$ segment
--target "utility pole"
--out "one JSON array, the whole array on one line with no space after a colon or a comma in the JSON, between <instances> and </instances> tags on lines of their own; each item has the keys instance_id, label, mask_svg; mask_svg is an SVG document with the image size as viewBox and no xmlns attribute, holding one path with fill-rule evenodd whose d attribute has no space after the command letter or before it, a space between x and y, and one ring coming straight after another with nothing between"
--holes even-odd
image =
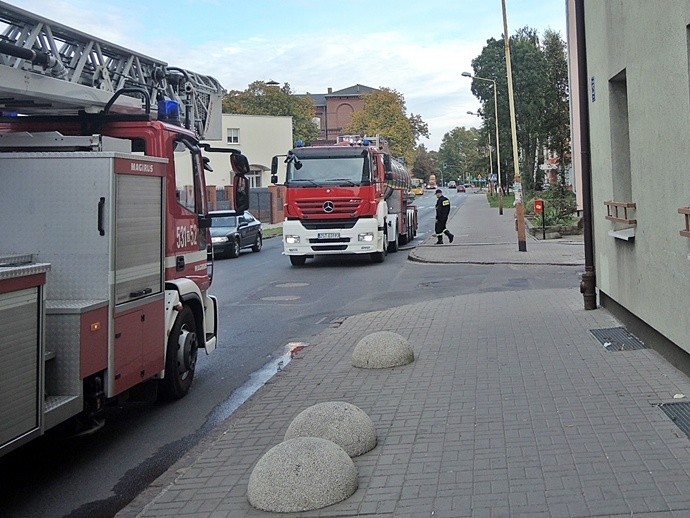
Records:
<instances>
[{"instance_id":1,"label":"utility pole","mask_svg":"<svg viewBox=\"0 0 690 518\"><path fill-rule=\"evenodd\" d=\"M509 36L507 24L506 7L505 0L501 0L504 32L504 41L506 60L509 104L510 111L512 142L514 173L514 184L513 189L515 197L516 221L519 251L527 251L526 244L526 233L524 217L524 205L522 197L522 190L521 177L519 167L516 121L514 98L512 72L510 53Z\"/></svg>"},{"instance_id":2,"label":"utility pole","mask_svg":"<svg viewBox=\"0 0 690 518\"><path fill-rule=\"evenodd\" d=\"M492 155L491 138L490 133L487 134L488 138L488 144L490 164L490 187L491 185L490 192L493 197L494 191L494 184L493 175L494 177L493 162Z\"/></svg>"}]
</instances>

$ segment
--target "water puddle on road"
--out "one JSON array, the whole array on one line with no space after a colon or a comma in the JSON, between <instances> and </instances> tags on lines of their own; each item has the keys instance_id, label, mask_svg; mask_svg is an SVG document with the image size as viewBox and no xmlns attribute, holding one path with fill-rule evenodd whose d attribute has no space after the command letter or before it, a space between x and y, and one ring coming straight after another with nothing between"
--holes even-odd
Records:
<instances>
[{"instance_id":1,"label":"water puddle on road","mask_svg":"<svg viewBox=\"0 0 690 518\"><path fill-rule=\"evenodd\" d=\"M261 368L250 375L250 379L240 387L236 389L226 401L215 408L208 421L211 426L215 426L229 417L246 401L278 372L284 369L298 352L305 348L308 344L304 342L290 342L284 346L284 353L268 362Z\"/></svg>"}]
</instances>

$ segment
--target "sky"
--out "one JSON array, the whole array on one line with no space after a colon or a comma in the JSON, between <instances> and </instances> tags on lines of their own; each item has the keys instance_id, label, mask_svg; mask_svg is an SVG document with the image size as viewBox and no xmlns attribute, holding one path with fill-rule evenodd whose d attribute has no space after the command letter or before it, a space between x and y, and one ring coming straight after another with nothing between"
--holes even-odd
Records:
<instances>
[{"instance_id":1,"label":"sky","mask_svg":"<svg viewBox=\"0 0 690 518\"><path fill-rule=\"evenodd\" d=\"M9 0L7 3L174 66L215 77L226 90L245 90L250 83L258 80L288 83L293 93L324 94L331 88L335 91L359 84L374 88L392 88L404 96L407 115L418 114L428 125L431 138L418 141L429 150L437 150L445 134L457 126L478 127L482 121L466 111L476 112L480 105L470 90L471 80L460 75L464 71L471 71L471 61L480 54L488 39L502 37L503 27L501 0L425 0L414 2L403 0L348 1L280 0ZM549 28L566 37L565 0L506 0L508 31L511 35L526 26L537 30L540 36Z\"/></svg>"}]
</instances>

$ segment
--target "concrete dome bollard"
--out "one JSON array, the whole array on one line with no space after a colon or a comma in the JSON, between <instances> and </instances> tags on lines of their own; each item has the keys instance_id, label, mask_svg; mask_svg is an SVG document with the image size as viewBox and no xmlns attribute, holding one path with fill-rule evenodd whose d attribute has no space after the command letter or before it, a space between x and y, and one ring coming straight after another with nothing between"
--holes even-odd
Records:
<instances>
[{"instance_id":1,"label":"concrete dome bollard","mask_svg":"<svg viewBox=\"0 0 690 518\"><path fill-rule=\"evenodd\" d=\"M346 452L336 444L325 439L313 437L299 437L281 443L273 447L260 458L250 475L247 495L250 504L257 509L274 512L299 512L317 509L337 503L351 496L358 487L356 466Z\"/></svg>"},{"instance_id":2,"label":"concrete dome bollard","mask_svg":"<svg viewBox=\"0 0 690 518\"><path fill-rule=\"evenodd\" d=\"M293 419L286 432L285 440L301 437L317 437L329 440L343 448L350 457L355 457L363 454L374 448L377 442L376 431L373 422L365 412L356 406L349 403L335 401L337 402L326 402L314 405L304 410Z\"/></svg>"},{"instance_id":3,"label":"concrete dome bollard","mask_svg":"<svg viewBox=\"0 0 690 518\"><path fill-rule=\"evenodd\" d=\"M412 349L408 342L401 336L396 333L388 331L379 331L366 336L359 341L352 354L352 362L353 366L361 368L377 369L394 367L408 364L414 361L414 354Z\"/></svg>"}]
</instances>

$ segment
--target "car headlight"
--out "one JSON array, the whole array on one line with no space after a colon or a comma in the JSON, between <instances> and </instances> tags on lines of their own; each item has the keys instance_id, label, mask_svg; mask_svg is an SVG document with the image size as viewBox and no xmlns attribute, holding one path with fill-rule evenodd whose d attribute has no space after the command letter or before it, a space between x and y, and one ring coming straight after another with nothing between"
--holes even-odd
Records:
<instances>
[{"instance_id":1,"label":"car headlight","mask_svg":"<svg viewBox=\"0 0 690 518\"><path fill-rule=\"evenodd\" d=\"M374 236L372 232L368 232L366 233L362 233L358 235L358 241L371 242L373 242L374 238Z\"/></svg>"},{"instance_id":2,"label":"car headlight","mask_svg":"<svg viewBox=\"0 0 690 518\"><path fill-rule=\"evenodd\" d=\"M300 236L294 235L286 235L284 236L285 240L285 244L299 244L300 242Z\"/></svg>"},{"instance_id":3,"label":"car headlight","mask_svg":"<svg viewBox=\"0 0 690 518\"><path fill-rule=\"evenodd\" d=\"M212 237L212 243L215 244L219 244L223 243L227 241L227 238L225 237Z\"/></svg>"}]
</instances>

